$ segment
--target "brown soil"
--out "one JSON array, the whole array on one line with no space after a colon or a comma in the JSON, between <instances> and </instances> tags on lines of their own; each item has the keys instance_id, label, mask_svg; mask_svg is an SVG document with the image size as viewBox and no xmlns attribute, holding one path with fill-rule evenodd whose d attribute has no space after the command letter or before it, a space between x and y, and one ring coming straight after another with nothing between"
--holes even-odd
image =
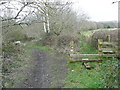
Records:
<instances>
[{"instance_id":1,"label":"brown soil","mask_svg":"<svg viewBox=\"0 0 120 90\"><path fill-rule=\"evenodd\" d=\"M30 63L33 64L34 64L34 68L32 69L31 70L28 75L28 79L25 82L20 85L20 88L53 88L51 87L56 88L61 88L65 85L62 83L65 78L66 74L67 66L66 68L67 60L65 60L65 56L64 58L60 53L50 53L47 51L42 51L34 49L34 53L33 57L34 59L34 63Z\"/></svg>"}]
</instances>

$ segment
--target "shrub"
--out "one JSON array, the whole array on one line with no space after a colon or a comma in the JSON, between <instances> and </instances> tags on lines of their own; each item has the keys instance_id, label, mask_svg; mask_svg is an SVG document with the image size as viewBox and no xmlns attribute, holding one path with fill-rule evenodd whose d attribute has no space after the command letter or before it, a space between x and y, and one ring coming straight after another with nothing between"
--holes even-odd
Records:
<instances>
[{"instance_id":1,"label":"shrub","mask_svg":"<svg viewBox=\"0 0 120 90\"><path fill-rule=\"evenodd\" d=\"M26 41L30 41L36 38L32 37L29 37L21 31L17 30L16 31L12 31L6 34L3 38L4 41L13 41L11 42L17 41L21 41L25 42Z\"/></svg>"},{"instance_id":2,"label":"shrub","mask_svg":"<svg viewBox=\"0 0 120 90\"><path fill-rule=\"evenodd\" d=\"M20 45L16 45L12 42L3 42L2 45L3 61L3 70L2 68L3 72L7 73L5 72L10 72L11 70L10 66L11 68L13 64L13 63L21 58L18 58L19 55L24 53L24 51L21 47Z\"/></svg>"},{"instance_id":3,"label":"shrub","mask_svg":"<svg viewBox=\"0 0 120 90\"><path fill-rule=\"evenodd\" d=\"M73 42L77 44L79 39L78 36L67 34L66 35L62 35L58 37L57 44L58 47L62 47L69 46L70 42L73 41L75 41Z\"/></svg>"},{"instance_id":4,"label":"shrub","mask_svg":"<svg viewBox=\"0 0 120 90\"><path fill-rule=\"evenodd\" d=\"M104 30L105 31L101 30L102 31L98 31L93 34L89 41L90 41L91 46L97 48L98 43L97 45L98 41L98 39L103 39L103 41L106 41L107 36L110 35L110 40L113 42L118 42L118 30L110 30L112 31Z\"/></svg>"},{"instance_id":5,"label":"shrub","mask_svg":"<svg viewBox=\"0 0 120 90\"><path fill-rule=\"evenodd\" d=\"M20 31L12 31L8 33L4 36L4 40L7 41L20 41L24 39L26 37L25 34L24 34Z\"/></svg>"},{"instance_id":6,"label":"shrub","mask_svg":"<svg viewBox=\"0 0 120 90\"><path fill-rule=\"evenodd\" d=\"M2 51L4 54L4 58L9 58L11 56L19 54L20 50L20 48L16 45L12 43L14 42L3 42L2 45Z\"/></svg>"},{"instance_id":7,"label":"shrub","mask_svg":"<svg viewBox=\"0 0 120 90\"><path fill-rule=\"evenodd\" d=\"M36 44L44 46L49 45L50 46L55 45L56 37L52 32L50 33L45 33L40 37L42 37L38 42L37 40Z\"/></svg>"},{"instance_id":8,"label":"shrub","mask_svg":"<svg viewBox=\"0 0 120 90\"><path fill-rule=\"evenodd\" d=\"M45 46L49 46L55 48L60 52L68 53L70 49L70 42L73 41L74 41L75 44L73 45L77 48L79 44L78 43L80 39L78 37L76 33L76 35L72 34L67 34L69 33L65 34L62 34L58 36L57 37L54 33L50 32L52 33L47 33L42 35L42 39L37 41L36 44L38 45Z\"/></svg>"}]
</instances>

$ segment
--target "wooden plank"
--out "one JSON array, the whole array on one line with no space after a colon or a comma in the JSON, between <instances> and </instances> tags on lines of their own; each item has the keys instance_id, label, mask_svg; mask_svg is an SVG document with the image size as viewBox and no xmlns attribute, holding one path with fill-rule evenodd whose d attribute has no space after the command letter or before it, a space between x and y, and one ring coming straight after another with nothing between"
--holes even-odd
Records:
<instances>
[{"instance_id":1,"label":"wooden plank","mask_svg":"<svg viewBox=\"0 0 120 90\"><path fill-rule=\"evenodd\" d=\"M106 53L110 54L117 53L114 51L102 51L104 54L108 54Z\"/></svg>"},{"instance_id":2,"label":"wooden plank","mask_svg":"<svg viewBox=\"0 0 120 90\"><path fill-rule=\"evenodd\" d=\"M94 68L94 67L87 64L88 63L83 63L83 65L84 65L86 69L90 70Z\"/></svg>"},{"instance_id":3,"label":"wooden plank","mask_svg":"<svg viewBox=\"0 0 120 90\"><path fill-rule=\"evenodd\" d=\"M101 49L103 45L102 44L98 44L98 50L98 54L103 54L102 50L99 50L100 49ZM102 39L98 39L98 43L99 43L104 41ZM100 57L98 57L99 60L103 60L102 59L101 55Z\"/></svg>"},{"instance_id":4,"label":"wooden plank","mask_svg":"<svg viewBox=\"0 0 120 90\"><path fill-rule=\"evenodd\" d=\"M85 67L85 68L90 70L91 69L90 65L87 65L87 63L83 63L83 64Z\"/></svg>"},{"instance_id":5,"label":"wooden plank","mask_svg":"<svg viewBox=\"0 0 120 90\"><path fill-rule=\"evenodd\" d=\"M98 44L110 45L118 45L118 42L99 42Z\"/></svg>"},{"instance_id":6,"label":"wooden plank","mask_svg":"<svg viewBox=\"0 0 120 90\"><path fill-rule=\"evenodd\" d=\"M99 48L100 51L117 51L119 49L113 48Z\"/></svg>"},{"instance_id":7,"label":"wooden plank","mask_svg":"<svg viewBox=\"0 0 120 90\"><path fill-rule=\"evenodd\" d=\"M106 48L113 48L118 49L118 46L116 45L104 45L101 47ZM99 49L99 48L98 47L98 49Z\"/></svg>"},{"instance_id":8,"label":"wooden plank","mask_svg":"<svg viewBox=\"0 0 120 90\"><path fill-rule=\"evenodd\" d=\"M99 62L99 63L103 61L101 60L76 60L78 61L72 60L74 61L70 61L70 63L74 63L83 62L85 63L90 62Z\"/></svg>"},{"instance_id":9,"label":"wooden plank","mask_svg":"<svg viewBox=\"0 0 120 90\"><path fill-rule=\"evenodd\" d=\"M118 57L118 55L116 54L70 54L70 57Z\"/></svg>"}]
</instances>

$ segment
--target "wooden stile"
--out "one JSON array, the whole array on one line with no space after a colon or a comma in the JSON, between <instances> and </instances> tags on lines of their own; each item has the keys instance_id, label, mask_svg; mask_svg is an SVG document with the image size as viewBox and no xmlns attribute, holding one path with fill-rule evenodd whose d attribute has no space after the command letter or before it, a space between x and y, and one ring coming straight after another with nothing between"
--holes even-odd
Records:
<instances>
[{"instance_id":1,"label":"wooden stile","mask_svg":"<svg viewBox=\"0 0 120 90\"><path fill-rule=\"evenodd\" d=\"M118 43L116 42L110 42L110 35L108 35L105 42L104 43L102 39L98 39L98 54L78 54L70 53L70 57L72 57L72 60L71 58L70 63L72 63L83 62L83 63L86 67L90 65L88 65L85 63L92 62L97 62L102 63L102 57L108 57L106 58L111 57L118 57ZM88 60L81 59L83 60L74 60L74 58L85 58L86 57L98 57L98 59L96 60L94 59L90 60L86 59ZM73 45L73 42L71 42L71 45Z\"/></svg>"}]
</instances>

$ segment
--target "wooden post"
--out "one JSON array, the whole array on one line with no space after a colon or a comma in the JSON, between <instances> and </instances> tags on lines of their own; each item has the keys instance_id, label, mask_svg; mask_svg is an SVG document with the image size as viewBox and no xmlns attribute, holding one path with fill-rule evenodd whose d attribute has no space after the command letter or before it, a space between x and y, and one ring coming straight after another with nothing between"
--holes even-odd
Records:
<instances>
[{"instance_id":1,"label":"wooden post","mask_svg":"<svg viewBox=\"0 0 120 90\"><path fill-rule=\"evenodd\" d=\"M107 38L107 42L110 42L110 35L108 35ZM108 61L108 56L107 59Z\"/></svg>"},{"instance_id":2,"label":"wooden post","mask_svg":"<svg viewBox=\"0 0 120 90\"><path fill-rule=\"evenodd\" d=\"M107 38L107 42L110 42L110 35L108 35Z\"/></svg>"},{"instance_id":3,"label":"wooden post","mask_svg":"<svg viewBox=\"0 0 120 90\"><path fill-rule=\"evenodd\" d=\"M71 41L70 44L70 54L73 54L74 52L74 41ZM71 55L70 58L70 60L73 60L74 59Z\"/></svg>"},{"instance_id":4,"label":"wooden post","mask_svg":"<svg viewBox=\"0 0 120 90\"><path fill-rule=\"evenodd\" d=\"M103 40L102 39L98 39L98 54L103 54L102 50L101 47L102 49L102 44ZM102 60L102 57L98 57L99 60ZM100 62L100 64L101 64L101 63Z\"/></svg>"}]
</instances>

